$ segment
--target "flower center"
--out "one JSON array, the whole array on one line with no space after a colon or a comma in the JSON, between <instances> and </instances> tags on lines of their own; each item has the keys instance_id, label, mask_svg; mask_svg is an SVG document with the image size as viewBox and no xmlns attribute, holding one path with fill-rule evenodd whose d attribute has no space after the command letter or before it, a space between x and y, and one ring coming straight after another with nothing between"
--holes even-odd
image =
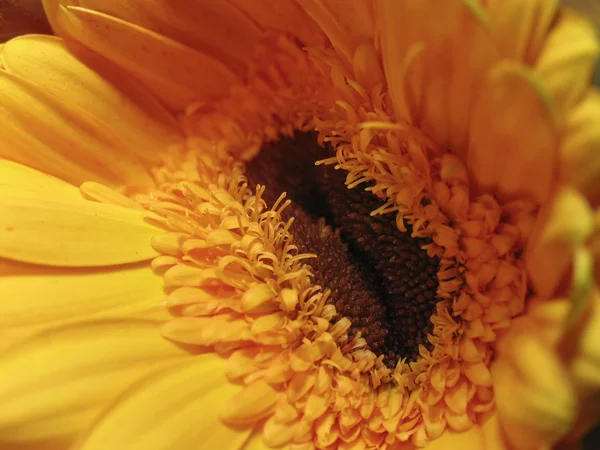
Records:
<instances>
[{"instance_id":1,"label":"flower center","mask_svg":"<svg viewBox=\"0 0 600 450\"><path fill-rule=\"evenodd\" d=\"M267 186L263 198L272 205L284 191L293 202L283 213L285 219L295 218L291 229L300 252L316 254L317 258L308 260L316 283L331 291L329 302L334 304L339 315L335 319L346 317L353 323L348 335L355 338L359 333L366 342L369 349L378 355L383 355L385 364L394 368L399 359L414 360L419 356L419 345L430 347L427 337L433 326L430 319L437 302L438 278L438 258L429 256L423 247L430 243L425 239L412 238L410 226L405 233L399 230L393 214L370 214L385 202L359 186L349 190L345 183L346 172L326 165L315 166L315 162L329 156L328 151L317 144L315 133L297 133L293 138L285 137L264 147L256 158L247 164L246 175L252 190L258 184Z\"/></svg>"}]
</instances>

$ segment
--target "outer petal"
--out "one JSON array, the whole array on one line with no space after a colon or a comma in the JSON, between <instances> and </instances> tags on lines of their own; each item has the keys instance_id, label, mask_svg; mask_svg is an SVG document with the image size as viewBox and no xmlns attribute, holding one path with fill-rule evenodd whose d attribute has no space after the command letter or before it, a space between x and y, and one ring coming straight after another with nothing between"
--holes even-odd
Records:
<instances>
[{"instance_id":1,"label":"outer petal","mask_svg":"<svg viewBox=\"0 0 600 450\"><path fill-rule=\"evenodd\" d=\"M471 138L467 162L470 172L483 190L493 190L501 196L527 198L541 203L550 196L557 166L557 143L559 137L550 104L534 74L516 63L506 62L497 65L491 72L487 83L475 106L470 129Z\"/></svg>"},{"instance_id":2,"label":"outer petal","mask_svg":"<svg viewBox=\"0 0 600 450\"><path fill-rule=\"evenodd\" d=\"M33 192L19 191L7 186L0 186L0 256L19 261L47 265L74 267L108 266L148 260L157 255L150 245L151 239L163 231L144 222L144 212L126 208L87 201L82 202L50 200Z\"/></svg>"},{"instance_id":3,"label":"outer petal","mask_svg":"<svg viewBox=\"0 0 600 450\"><path fill-rule=\"evenodd\" d=\"M121 74L117 83L112 84L96 72L87 67L70 52L61 39L50 36L24 36L7 43L2 50L0 57L6 70L36 83L45 90L54 94L65 102L85 110L117 134L129 148L138 154L147 164L158 164L161 160L161 153L166 151L168 147L181 141L183 137L179 126L173 117L146 91Z\"/></svg>"},{"instance_id":4,"label":"outer petal","mask_svg":"<svg viewBox=\"0 0 600 450\"><path fill-rule=\"evenodd\" d=\"M561 439L573 425L577 410L577 399L567 375L553 348L531 332L512 333L503 344L501 355L492 368L497 409L508 440L517 448L525 450L539 449L542 444L551 445Z\"/></svg>"},{"instance_id":5,"label":"outer petal","mask_svg":"<svg viewBox=\"0 0 600 450\"><path fill-rule=\"evenodd\" d=\"M553 101L559 111L565 115L583 96L590 85L593 73L597 66L600 47L595 29L585 18L571 11L563 11L548 37L541 55L536 65L536 70L539 74Z\"/></svg>"},{"instance_id":6,"label":"outer petal","mask_svg":"<svg viewBox=\"0 0 600 450\"><path fill-rule=\"evenodd\" d=\"M141 27L107 15L78 7L59 7L56 19L61 31L67 36L78 41L85 46L99 53L139 79L166 104L174 109L182 109L196 101L203 101L216 99L226 93L230 86L237 82L237 78L229 68L219 61L184 45Z\"/></svg>"},{"instance_id":7,"label":"outer petal","mask_svg":"<svg viewBox=\"0 0 600 450\"><path fill-rule=\"evenodd\" d=\"M69 435L79 431L90 423L104 406L111 402L124 389L145 375L186 358L192 358L189 354L159 336L156 324L152 322L123 320L85 323L48 331L4 352L0 358L0 442L31 441Z\"/></svg>"},{"instance_id":8,"label":"outer petal","mask_svg":"<svg viewBox=\"0 0 600 450\"><path fill-rule=\"evenodd\" d=\"M591 89L586 96L567 116L564 137L560 150L561 161L565 161L560 168L564 178L581 190L593 206L597 206L600 202L600 158L598 152L600 148L600 107L600 92L596 89Z\"/></svg>"},{"instance_id":9,"label":"outer petal","mask_svg":"<svg viewBox=\"0 0 600 450\"><path fill-rule=\"evenodd\" d=\"M488 8L490 20L497 45L501 50L503 56L516 59L532 65L540 54L558 9L559 0L490 0Z\"/></svg>"},{"instance_id":10,"label":"outer petal","mask_svg":"<svg viewBox=\"0 0 600 450\"><path fill-rule=\"evenodd\" d=\"M575 248L583 246L592 232L594 219L593 214L585 200L577 190L565 186L551 201L543 205L537 220L525 254L525 261L530 281L537 294L545 298L553 298L560 283L564 282L564 278L573 261Z\"/></svg>"},{"instance_id":11,"label":"outer petal","mask_svg":"<svg viewBox=\"0 0 600 450\"><path fill-rule=\"evenodd\" d=\"M5 71L0 71L0 120L3 124L0 128L0 156L20 162L76 184L87 180L98 181L111 185L133 184L152 185L152 181L136 154L127 146L126 142L109 127L81 108L66 103L37 85Z\"/></svg>"},{"instance_id":12,"label":"outer petal","mask_svg":"<svg viewBox=\"0 0 600 450\"><path fill-rule=\"evenodd\" d=\"M112 270L98 269L55 269L18 263L0 259L0 337L0 347L4 347L44 329L59 326L81 320L101 319L109 317L166 320L170 318L166 308L159 303L163 297L162 279L154 274L148 264L144 262L141 266L121 267Z\"/></svg>"},{"instance_id":13,"label":"outer petal","mask_svg":"<svg viewBox=\"0 0 600 450\"><path fill-rule=\"evenodd\" d=\"M103 416L78 448L82 450L104 450L108 448L135 450L164 450L193 448L204 449L241 449L252 429L238 430L225 426L217 416L219 406L240 390L238 387L229 383L224 374L226 361L214 354L208 354L182 365L155 374L147 378L119 399Z\"/></svg>"},{"instance_id":14,"label":"outer petal","mask_svg":"<svg viewBox=\"0 0 600 450\"><path fill-rule=\"evenodd\" d=\"M67 201L84 202L82 195L76 187L64 181L12 161L0 159L0 186L12 187L16 192L20 190L29 192L33 195L39 196L54 200L58 198Z\"/></svg>"},{"instance_id":15,"label":"outer petal","mask_svg":"<svg viewBox=\"0 0 600 450\"><path fill-rule=\"evenodd\" d=\"M326 2L319 0L298 0L299 3L310 16L317 22L328 37L336 50L347 62L351 62L356 48L361 41L366 40L372 41L374 34L374 13L372 3L361 0L330 0Z\"/></svg>"},{"instance_id":16,"label":"outer petal","mask_svg":"<svg viewBox=\"0 0 600 450\"><path fill-rule=\"evenodd\" d=\"M442 147L448 148L462 157L466 150L468 131L473 105L483 84L488 69L498 56L490 36L484 12L473 2L465 2L458 0L444 0L428 2L385 0L378 3L378 21L382 30L382 50L384 66L397 120L406 121L419 127ZM431 9L437 11L432 17ZM397 25L406 22L406 27Z\"/></svg>"},{"instance_id":17,"label":"outer petal","mask_svg":"<svg viewBox=\"0 0 600 450\"><path fill-rule=\"evenodd\" d=\"M308 45L323 44L324 40L324 36L318 26L298 5L295 0L278 0L276 3L271 0L227 0L248 15L252 19L260 25L264 30L275 30L293 34L298 37L303 44Z\"/></svg>"},{"instance_id":18,"label":"outer petal","mask_svg":"<svg viewBox=\"0 0 600 450\"><path fill-rule=\"evenodd\" d=\"M143 6L124 0L78 0L78 6L112 16L153 31L197 50L218 60L239 71L243 70L253 56L255 48L263 34L263 30L237 8L226 1L155 0L144 2Z\"/></svg>"}]
</instances>

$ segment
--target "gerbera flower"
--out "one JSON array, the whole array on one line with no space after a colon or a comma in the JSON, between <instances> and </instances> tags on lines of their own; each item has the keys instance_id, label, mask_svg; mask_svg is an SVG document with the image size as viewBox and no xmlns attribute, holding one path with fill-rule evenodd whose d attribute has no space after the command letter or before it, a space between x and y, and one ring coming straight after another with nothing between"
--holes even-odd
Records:
<instances>
[{"instance_id":1,"label":"gerbera flower","mask_svg":"<svg viewBox=\"0 0 600 450\"><path fill-rule=\"evenodd\" d=\"M1 47L0 96L0 251L1 277L0 440L8 448L152 449L363 448L397 449L426 448L542 449L575 442L599 418L600 336L598 183L600 96L589 84L599 51L592 27L582 18L550 1L300 1L142 2L46 1L46 12L58 37L22 36Z\"/></svg>"}]
</instances>

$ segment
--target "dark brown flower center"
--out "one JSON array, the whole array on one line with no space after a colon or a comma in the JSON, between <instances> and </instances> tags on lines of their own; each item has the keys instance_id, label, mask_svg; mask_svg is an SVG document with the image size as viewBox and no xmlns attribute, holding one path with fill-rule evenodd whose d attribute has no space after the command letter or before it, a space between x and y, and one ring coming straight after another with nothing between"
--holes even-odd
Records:
<instances>
[{"instance_id":1,"label":"dark brown flower center","mask_svg":"<svg viewBox=\"0 0 600 450\"><path fill-rule=\"evenodd\" d=\"M266 145L257 157L247 164L247 176L252 190L257 184L266 185L265 200L272 205L284 191L294 203L284 213L285 218L294 217L295 221L291 229L296 243L302 252L318 254L316 259L308 260L315 277L315 282L332 291L331 300L340 315L349 318L352 323L350 337L360 332L371 350L378 355L384 355L386 364L393 368L399 359L415 360L419 353L419 344L428 346L427 334L432 328L430 317L434 311L436 302L438 259L429 257L422 247L426 240L412 238L410 228L405 232L398 231L394 214L370 216L370 212L381 206L382 201L365 189L364 184L349 190L345 184L346 172L329 166L315 166L315 161L331 156L327 149L320 147L312 133L297 133L294 138L282 137L279 141Z\"/></svg>"}]
</instances>

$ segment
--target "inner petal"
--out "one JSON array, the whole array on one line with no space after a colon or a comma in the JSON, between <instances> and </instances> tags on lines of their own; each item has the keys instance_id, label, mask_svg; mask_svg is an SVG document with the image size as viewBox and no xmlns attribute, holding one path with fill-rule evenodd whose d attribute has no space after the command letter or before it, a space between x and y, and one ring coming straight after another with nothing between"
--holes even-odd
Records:
<instances>
[{"instance_id":1,"label":"inner petal","mask_svg":"<svg viewBox=\"0 0 600 450\"><path fill-rule=\"evenodd\" d=\"M284 191L293 203L283 213L285 219L294 218L292 230L296 244L301 252L317 254L317 258L308 260L314 274L316 283L332 291L328 301L334 304L339 315L336 319L347 316L353 324L348 334L353 338L360 332L370 350L384 357L384 363L393 368L399 359L414 360L419 356L419 344L431 348L426 336L432 329L431 316L436 308L438 283L437 275L439 259L428 256L423 247L428 244L427 239L412 238L410 226L405 233L397 228L395 214L370 215L385 202L365 189L363 184L349 190L345 184L346 172L327 165L316 166L314 162L331 156L330 151L318 145L314 133L297 133L293 138L285 137L264 147L256 158L247 164L246 175L252 190L258 184L267 186L263 197L271 206Z\"/></svg>"}]
</instances>

